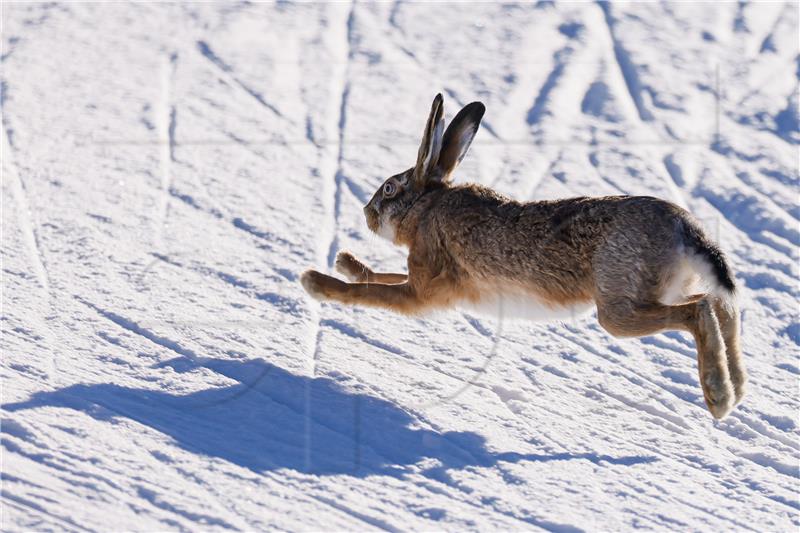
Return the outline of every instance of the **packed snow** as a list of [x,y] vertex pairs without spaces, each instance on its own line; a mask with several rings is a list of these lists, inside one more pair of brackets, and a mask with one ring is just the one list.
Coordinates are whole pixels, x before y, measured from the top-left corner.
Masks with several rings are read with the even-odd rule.
[[[800,523],[800,378],[798,146],[798,3],[411,3],[2,3],[2,530],[327,530],[677,530],[796,531]],[[693,212],[726,252],[736,272],[742,311],[742,342],[751,384],[745,401],[724,420],[714,421],[703,404],[692,337],[677,332],[624,341],[610,337],[592,317],[545,324],[488,318],[454,310],[417,319],[310,300],[297,279],[310,266],[331,273],[336,252],[347,248],[377,270],[404,271],[405,251],[368,232],[361,208],[386,177],[412,166],[431,100],[441,90],[447,119],[473,99],[487,104],[485,120],[455,180],[481,183],[519,200],[607,194],[646,194],[671,200]]]

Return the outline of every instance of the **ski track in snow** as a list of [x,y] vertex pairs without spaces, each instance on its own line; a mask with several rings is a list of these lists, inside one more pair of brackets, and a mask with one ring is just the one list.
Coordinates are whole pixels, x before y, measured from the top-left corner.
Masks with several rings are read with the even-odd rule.
[[[797,153],[796,6],[657,4],[422,4],[399,1],[388,4],[5,4],[2,43],[3,263],[2,530],[520,530],[577,531],[651,529],[794,531],[800,524],[799,370]],[[664,197],[692,211],[720,242],[735,268],[741,295],[744,352],[750,376],[749,396],[725,421],[713,421],[702,403],[692,339],[676,332],[628,341],[612,339],[590,318],[562,324],[533,324],[480,318],[454,311],[416,319],[308,300],[296,280],[305,267],[332,272],[337,251],[348,248],[377,269],[403,269],[404,252],[368,233],[360,208],[384,178],[411,165],[431,97],[441,90],[448,118],[475,98],[488,104],[484,124],[455,179],[475,179],[517,198],[535,200],[589,194],[646,194]]]
[[177,125],[176,120],[176,106],[172,103],[170,94],[173,83],[174,73],[177,66],[177,55],[173,53],[168,57],[164,57],[162,61],[161,78],[161,98],[159,104],[161,118],[159,128],[161,148],[161,184],[162,192],[160,196],[159,222],[157,233],[157,242],[161,242],[163,238],[164,227],[169,215],[170,202],[169,193],[171,189],[171,167],[175,162],[175,147],[176,143],[175,134]]
[[2,143],[5,165],[3,169],[4,176],[9,182],[14,201],[17,205],[15,212],[19,215],[17,222],[26,242],[31,259],[33,269],[41,287],[49,301],[51,293],[49,276],[39,242],[38,231],[32,220],[32,214],[25,187],[19,176],[18,171],[14,166],[13,148],[10,142],[8,132],[3,127],[2,132],[3,139]]

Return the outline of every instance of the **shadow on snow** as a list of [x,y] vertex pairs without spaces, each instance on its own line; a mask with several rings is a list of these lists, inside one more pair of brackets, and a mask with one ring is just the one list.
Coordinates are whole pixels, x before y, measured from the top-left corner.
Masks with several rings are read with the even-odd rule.
[[240,361],[212,359],[190,359],[181,357],[161,364],[181,373],[206,368],[240,382],[232,386],[213,388],[184,395],[152,390],[129,388],[113,384],[75,385],[51,392],[38,392],[26,401],[3,405],[4,410],[13,411],[49,406],[80,410],[97,420],[110,421],[124,416],[172,437],[178,445],[191,452],[220,458],[255,471],[262,471],[286,468],[318,474],[347,474],[361,476],[384,474],[399,476],[410,471],[408,467],[424,461],[430,467],[422,473],[447,482],[446,470],[475,466],[492,466],[499,462],[584,460],[621,465],[633,465],[652,462],[657,458],[645,456],[612,457],[590,453],[529,454],[490,451],[483,436],[473,432],[439,432],[421,427],[414,417],[395,404],[369,395],[345,390],[334,380],[322,377],[314,378],[295,375],[262,360]]

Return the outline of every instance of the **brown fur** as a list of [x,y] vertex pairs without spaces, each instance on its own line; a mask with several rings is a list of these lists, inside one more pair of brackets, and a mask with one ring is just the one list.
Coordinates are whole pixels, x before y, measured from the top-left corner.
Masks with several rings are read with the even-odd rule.
[[[693,334],[697,345],[700,380],[707,406],[716,419],[725,416],[742,398],[746,381],[739,344],[739,320],[727,264],[716,246],[706,238],[690,214],[678,206],[656,198],[620,196],[520,203],[479,185],[451,185],[450,174],[466,152],[483,114],[483,106],[474,102],[463,109],[443,134],[442,99],[438,95],[432,106],[415,167],[387,179],[364,209],[369,228],[408,248],[408,274],[376,273],[347,252],[338,255],[335,268],[354,283],[347,283],[315,271],[306,271],[300,278],[308,293],[319,299],[381,307],[408,315],[478,301],[494,294],[515,294],[554,308],[594,302],[600,323],[611,335],[623,337],[651,335],[666,330],[682,330]],[[674,283],[680,258],[688,258],[701,266],[698,275],[715,287],[710,292],[686,294],[679,305],[664,305],[660,300]]]

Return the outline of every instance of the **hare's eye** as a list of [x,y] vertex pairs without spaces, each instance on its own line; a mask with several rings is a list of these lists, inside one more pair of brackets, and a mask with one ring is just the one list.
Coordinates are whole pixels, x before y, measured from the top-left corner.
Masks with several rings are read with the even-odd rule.
[[388,182],[384,184],[383,191],[384,196],[388,198],[392,196],[396,193],[397,189],[395,185],[392,182]]

